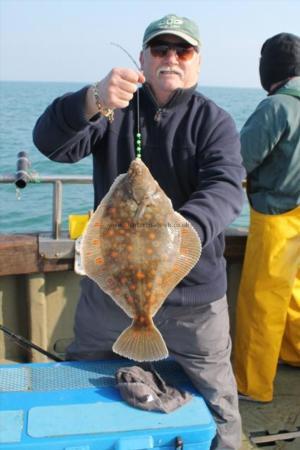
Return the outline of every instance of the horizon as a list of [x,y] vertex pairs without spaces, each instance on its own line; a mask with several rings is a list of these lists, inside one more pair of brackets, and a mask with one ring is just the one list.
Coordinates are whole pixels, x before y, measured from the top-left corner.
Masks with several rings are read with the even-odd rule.
[[[87,81],[53,80],[12,80],[0,79],[0,83],[40,83],[65,84],[69,84],[80,85],[84,86],[89,84],[91,83]],[[260,86],[234,86],[226,85],[228,86],[217,85],[219,86],[213,85],[205,85],[199,82],[198,81],[197,88],[203,88],[226,89],[240,89],[259,90],[263,91],[263,88]]]
[[259,54],[263,42],[271,36],[284,31],[299,34],[300,2],[291,0],[196,0],[181,1],[175,0],[54,0],[0,0],[0,81],[81,83],[90,84],[104,77],[114,67],[134,67],[127,55],[118,48],[110,45],[112,41],[120,43],[137,61],[140,50],[143,33],[150,22],[170,13],[182,16],[187,16],[196,22],[200,28],[202,62],[198,86],[261,89],[258,71]]

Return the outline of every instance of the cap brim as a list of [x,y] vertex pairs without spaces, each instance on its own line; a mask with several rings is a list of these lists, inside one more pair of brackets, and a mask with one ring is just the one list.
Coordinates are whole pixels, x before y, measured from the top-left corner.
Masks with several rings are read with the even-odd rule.
[[181,38],[193,46],[199,46],[200,44],[200,42],[194,39],[188,35],[184,33],[179,31],[169,30],[163,29],[165,30],[159,31],[161,32],[156,32],[149,36],[143,43],[143,47],[145,47],[147,43],[157,36],[161,35],[165,35],[168,34],[177,36]]

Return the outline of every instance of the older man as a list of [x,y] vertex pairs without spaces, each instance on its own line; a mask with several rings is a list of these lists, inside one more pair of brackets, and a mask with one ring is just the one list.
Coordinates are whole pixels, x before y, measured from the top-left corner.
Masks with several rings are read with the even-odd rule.
[[[130,163],[135,157],[135,136],[138,129],[141,136],[141,155],[152,174],[173,202],[173,207],[192,223],[202,242],[203,252],[199,262],[188,275],[173,291],[155,317],[155,322],[164,337],[170,353],[181,365],[204,397],[216,420],[218,428],[212,449],[238,449],[240,445],[240,422],[235,381],[230,362],[231,346],[226,295],[226,273],[224,256],[224,230],[241,211],[243,200],[241,182],[243,175],[238,134],[230,116],[211,101],[196,91],[201,59],[198,26],[187,18],[168,15],[150,24],[145,31],[140,59],[141,71],[124,68],[115,68],[101,81],[55,100],[38,120],[34,130],[34,141],[40,151],[52,160],[72,163],[92,154],[94,165],[95,208],[108,191],[116,176],[127,171]],[[111,356],[112,345],[121,332],[129,325],[129,319],[121,309],[88,278],[84,278],[75,320],[75,338],[68,350],[69,359],[95,359]]]

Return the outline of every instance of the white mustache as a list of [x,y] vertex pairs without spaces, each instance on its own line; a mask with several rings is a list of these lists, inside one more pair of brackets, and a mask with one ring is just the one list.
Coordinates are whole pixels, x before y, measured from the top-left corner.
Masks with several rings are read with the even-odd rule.
[[182,72],[176,67],[166,66],[162,66],[158,68],[156,73],[158,77],[161,73],[165,72],[172,73],[173,73],[177,75],[181,78],[182,78]]

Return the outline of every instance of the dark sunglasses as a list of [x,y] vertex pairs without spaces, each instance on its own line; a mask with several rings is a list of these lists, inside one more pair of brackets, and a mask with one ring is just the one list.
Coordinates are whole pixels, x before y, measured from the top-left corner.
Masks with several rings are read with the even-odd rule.
[[198,48],[191,45],[180,44],[176,44],[165,42],[161,42],[157,43],[150,43],[148,46],[153,57],[161,57],[159,58],[165,57],[170,50],[174,50],[181,61],[186,61],[191,60],[195,52],[199,53],[198,52]]

